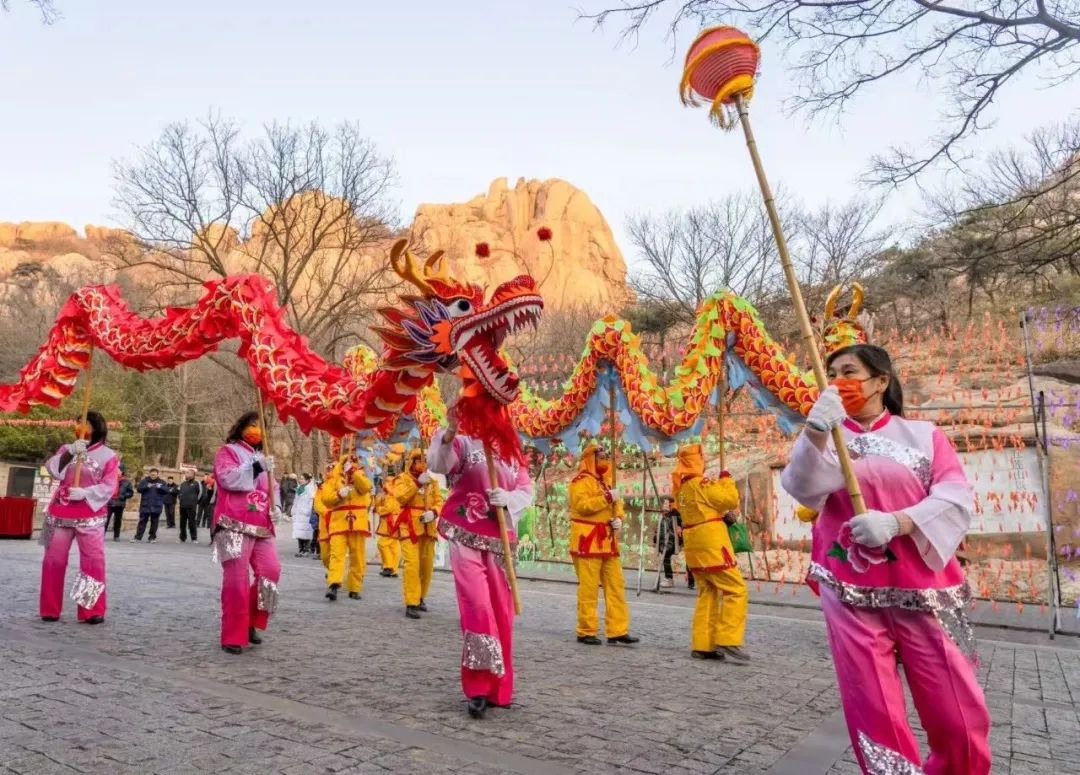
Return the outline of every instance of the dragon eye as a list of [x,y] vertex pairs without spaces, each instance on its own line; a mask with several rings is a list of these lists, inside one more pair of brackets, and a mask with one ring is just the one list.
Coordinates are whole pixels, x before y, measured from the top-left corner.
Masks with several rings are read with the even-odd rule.
[[446,305],[451,318],[457,318],[469,314],[472,310],[472,305],[468,300],[459,298]]

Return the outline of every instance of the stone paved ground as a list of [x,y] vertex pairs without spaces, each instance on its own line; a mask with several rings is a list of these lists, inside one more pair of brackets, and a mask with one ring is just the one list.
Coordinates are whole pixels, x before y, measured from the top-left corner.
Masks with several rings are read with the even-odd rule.
[[[155,546],[108,543],[110,610],[104,626],[77,625],[69,601],[62,622],[46,625],[35,616],[40,547],[27,541],[0,541],[0,773],[189,773],[444,772],[499,773],[626,772],[659,773],[857,773],[846,738],[820,616],[813,610],[754,605],[747,638],[756,661],[749,667],[692,661],[688,653],[689,597],[647,594],[632,600],[633,630],[644,638],[640,647],[582,647],[573,642],[574,587],[550,581],[522,583],[524,614],[518,621],[516,648],[518,690],[514,709],[491,711],[482,723],[467,719],[458,683],[459,634],[450,577],[437,573],[428,615],[421,623],[404,619],[398,582],[369,573],[363,600],[327,604],[321,597],[321,565],[292,557],[291,542],[281,541],[284,570],[280,608],[263,645],[237,658],[217,647],[219,569],[210,563],[207,546],[178,545],[172,531]],[[993,712],[994,773],[1080,773],[1080,646],[1074,638],[982,629],[983,683]]]

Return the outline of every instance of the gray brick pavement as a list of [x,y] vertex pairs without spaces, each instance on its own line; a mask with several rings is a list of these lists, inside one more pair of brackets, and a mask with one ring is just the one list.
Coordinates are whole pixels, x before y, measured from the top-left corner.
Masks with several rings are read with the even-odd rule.
[[[746,668],[689,660],[687,636],[692,599],[676,595],[632,597],[633,630],[644,638],[640,647],[581,647],[573,641],[574,587],[552,582],[523,582],[524,615],[518,621],[516,648],[518,690],[514,709],[492,711],[482,723],[467,719],[458,683],[459,634],[450,578],[437,573],[428,616],[420,623],[404,619],[399,582],[369,573],[363,600],[328,604],[321,598],[321,565],[292,557],[292,542],[282,541],[283,572],[281,606],[263,645],[235,658],[217,648],[219,569],[210,563],[208,548],[176,544],[174,531],[164,530],[157,546],[108,543],[110,609],[105,626],[76,625],[72,607],[58,624],[44,624],[35,617],[40,548],[28,542],[0,541],[0,772],[191,773],[433,772],[856,773],[857,769],[843,730],[821,617],[814,611],[754,605],[747,638],[756,661]],[[1080,654],[1075,639],[984,631],[982,677],[993,719],[994,773],[1080,773]]]

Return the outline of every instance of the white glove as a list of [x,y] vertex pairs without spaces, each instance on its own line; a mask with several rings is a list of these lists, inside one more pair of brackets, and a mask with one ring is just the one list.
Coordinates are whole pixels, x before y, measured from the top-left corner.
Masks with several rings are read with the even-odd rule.
[[283,512],[279,506],[275,505],[273,509],[271,514],[271,518],[272,522],[276,524],[282,520],[284,516]]
[[421,519],[422,523],[427,524],[433,522],[436,518],[436,514],[433,510],[428,510],[423,513]]
[[486,491],[489,503],[493,506],[507,508],[508,506],[508,492],[501,488],[493,488]]
[[831,386],[822,391],[807,416],[806,424],[816,430],[823,432],[829,431],[840,425],[847,415],[837,388]]
[[274,469],[275,465],[275,460],[273,456],[264,456],[262,463],[263,467],[267,470],[268,473],[272,473]]
[[900,533],[900,523],[893,514],[874,510],[870,510],[853,518],[850,522],[851,526],[851,536],[854,541],[868,547],[879,547],[885,545]]
[[87,440],[83,439],[78,439],[71,443],[69,449],[73,455],[82,455],[86,453],[89,445]]
[[351,493],[351,488],[347,486],[342,486],[344,487],[339,488],[337,492],[339,498],[343,499],[347,497]]
[[70,501],[85,501],[87,497],[87,491],[85,488],[77,487],[71,487],[68,492],[67,499]]
[[621,518],[615,518],[610,520],[609,524],[612,530],[617,531],[621,529],[623,525],[623,522]]
[[420,485],[426,485],[431,481],[431,477],[427,470],[421,473],[417,480]]

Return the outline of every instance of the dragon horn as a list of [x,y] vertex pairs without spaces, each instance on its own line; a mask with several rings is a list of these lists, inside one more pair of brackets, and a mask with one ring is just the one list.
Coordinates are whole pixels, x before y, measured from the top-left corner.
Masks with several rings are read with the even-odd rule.
[[830,292],[827,298],[825,306],[824,320],[827,321],[833,318],[836,304],[842,290],[842,285],[836,285]]
[[861,309],[863,301],[863,287],[860,283],[852,281],[852,303],[848,313],[848,318],[854,320]]
[[426,280],[418,273],[415,258],[407,248],[408,240],[402,239],[394,244],[390,252],[390,263],[396,274],[404,280],[414,285],[426,296],[433,295],[433,290]]

